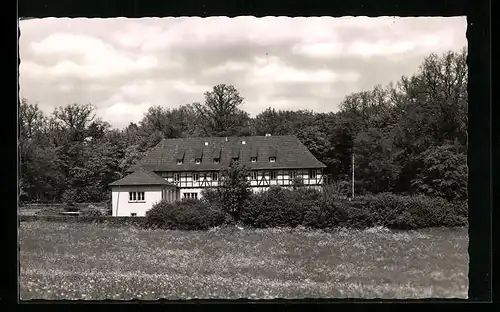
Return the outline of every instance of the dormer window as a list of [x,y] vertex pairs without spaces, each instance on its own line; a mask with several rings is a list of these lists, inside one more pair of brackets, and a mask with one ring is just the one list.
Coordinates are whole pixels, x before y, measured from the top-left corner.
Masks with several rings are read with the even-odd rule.
[[214,164],[219,164],[220,162],[220,158],[214,158],[213,161]]
[[269,160],[270,163],[275,163],[276,161],[276,157],[270,157]]
[[250,159],[252,163],[255,163],[257,159],[256,157],[251,157]]
[[201,159],[200,158],[196,158],[195,161],[196,164],[200,164],[201,163]]
[[232,160],[234,162],[238,162],[239,160],[239,158],[237,157],[233,157]]
[[178,166],[179,165],[183,164],[183,160],[182,159],[178,159],[177,162]]

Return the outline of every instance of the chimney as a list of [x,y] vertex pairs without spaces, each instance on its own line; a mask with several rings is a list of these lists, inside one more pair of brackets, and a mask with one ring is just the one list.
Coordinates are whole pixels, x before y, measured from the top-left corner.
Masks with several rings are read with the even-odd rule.
[[270,137],[272,135],[270,133],[266,133],[265,135],[266,137]]

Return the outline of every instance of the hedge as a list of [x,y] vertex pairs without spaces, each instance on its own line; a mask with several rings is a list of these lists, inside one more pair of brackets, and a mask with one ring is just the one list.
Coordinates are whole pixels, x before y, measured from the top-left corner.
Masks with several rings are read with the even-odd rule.
[[146,226],[149,227],[167,229],[194,230],[205,230],[223,224],[227,220],[227,216],[220,207],[210,205],[209,201],[193,199],[187,199],[178,202],[170,203],[163,201],[156,204],[146,214]]
[[[360,228],[382,226],[393,229],[413,229],[431,227],[450,227],[467,225],[468,208],[466,202],[451,202],[444,199],[424,196],[405,196],[388,193],[360,196],[352,200],[336,197],[330,194],[312,189],[299,189],[293,190],[274,187],[267,191],[254,194],[245,202],[241,204],[240,224],[259,228],[278,227],[295,227],[300,226],[323,229],[341,226]],[[59,222],[106,223],[120,225],[136,225],[153,228],[188,230],[203,230],[230,223],[228,217],[215,196],[205,198],[201,200],[190,199],[173,203],[161,202],[155,205],[146,213],[146,217],[77,216],[20,216],[21,221],[41,220]]]
[[19,221],[22,222],[45,221],[50,222],[73,223],[102,223],[106,224],[119,226],[124,225],[144,226],[146,219],[145,217],[130,217],[128,216],[124,217],[102,216],[94,216],[92,217],[80,216],[46,215],[23,215],[19,217]]

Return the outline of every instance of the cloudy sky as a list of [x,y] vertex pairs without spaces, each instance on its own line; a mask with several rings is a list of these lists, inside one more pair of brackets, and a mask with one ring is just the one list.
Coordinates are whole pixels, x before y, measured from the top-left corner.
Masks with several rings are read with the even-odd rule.
[[304,18],[270,17],[264,18],[242,17],[235,18],[213,17],[209,18],[76,19],[62,18],[33,19],[20,22],[20,95],[37,104],[48,114],[57,106],[73,103],[93,103],[99,116],[119,129],[140,119],[151,104],[173,107],[192,102],[203,102],[203,93],[218,83],[233,84],[245,99],[242,108],[254,116],[268,107],[279,109],[311,109],[318,112],[336,111],[343,97],[352,92],[367,90],[378,84],[383,85],[415,72],[426,55],[461,49],[466,43],[466,17],[442,18],[400,18],[384,17]]

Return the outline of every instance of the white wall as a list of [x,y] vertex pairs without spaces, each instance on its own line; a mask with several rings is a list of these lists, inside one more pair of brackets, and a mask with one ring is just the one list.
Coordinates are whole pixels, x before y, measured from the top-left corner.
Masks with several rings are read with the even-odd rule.
[[[114,186],[112,189],[112,216],[131,216],[131,213],[137,213],[137,216],[145,216],[146,211],[152,208],[154,204],[162,200],[162,191],[163,187],[159,186]],[[129,202],[129,192],[145,192],[144,197],[144,202]]]

